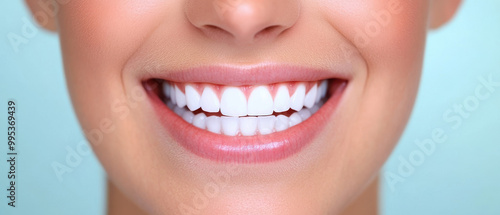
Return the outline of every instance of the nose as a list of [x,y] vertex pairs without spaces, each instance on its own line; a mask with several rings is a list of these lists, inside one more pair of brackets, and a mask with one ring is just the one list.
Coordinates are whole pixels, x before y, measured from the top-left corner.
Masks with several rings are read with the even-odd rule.
[[254,43],[257,39],[264,38],[268,40],[277,38],[286,30],[290,28],[297,22],[300,12],[300,7],[299,0],[187,0],[185,9],[185,13],[190,23],[194,26],[199,29],[208,37],[212,39],[232,39],[235,43],[245,44]]

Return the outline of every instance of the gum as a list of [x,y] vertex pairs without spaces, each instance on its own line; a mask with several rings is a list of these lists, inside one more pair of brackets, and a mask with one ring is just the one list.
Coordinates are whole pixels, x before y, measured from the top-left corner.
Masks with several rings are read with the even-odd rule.
[[[322,81],[313,81],[311,82],[294,82],[278,83],[267,85],[263,85],[241,86],[235,86],[239,88],[243,92],[248,99],[254,88],[261,86],[265,86],[268,89],[274,99],[276,94],[279,87],[283,85],[287,86],[291,97],[294,93],[299,84],[305,84],[306,90],[306,94],[315,84],[320,85]],[[209,87],[213,89],[219,98],[221,98],[225,88],[232,87],[232,86],[218,85],[203,83],[182,83],[166,82],[173,86],[177,86],[181,91],[181,92],[185,93],[185,86],[188,85],[193,86],[200,95],[202,94],[205,87]]]

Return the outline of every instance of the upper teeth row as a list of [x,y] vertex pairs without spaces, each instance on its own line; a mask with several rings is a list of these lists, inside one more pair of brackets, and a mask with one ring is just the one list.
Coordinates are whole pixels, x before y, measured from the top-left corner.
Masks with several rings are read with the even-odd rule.
[[189,110],[194,111],[200,108],[204,111],[214,113],[219,111],[226,116],[257,116],[270,115],[274,112],[278,113],[287,111],[291,109],[299,111],[304,107],[311,108],[318,102],[325,97],[327,90],[327,81],[325,80],[318,85],[316,82],[306,94],[306,83],[299,83],[296,88],[294,93],[290,96],[289,87],[285,84],[277,85],[277,90],[273,100],[268,86],[255,86],[247,99],[243,91],[238,87],[225,87],[222,94],[221,98],[219,99],[214,89],[208,85],[203,88],[201,95],[196,89],[194,85],[186,84],[183,92],[176,84],[172,85],[163,81],[163,91],[166,97],[171,99],[170,100],[180,108],[187,106]]

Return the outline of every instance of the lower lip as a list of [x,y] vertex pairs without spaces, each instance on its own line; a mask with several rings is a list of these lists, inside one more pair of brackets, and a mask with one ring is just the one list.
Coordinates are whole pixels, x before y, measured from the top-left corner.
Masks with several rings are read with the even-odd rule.
[[169,109],[153,91],[148,91],[148,94],[159,117],[161,123],[177,142],[190,152],[207,159],[222,163],[230,162],[243,163],[263,163],[277,161],[287,158],[299,152],[306,146],[311,143],[324,127],[329,118],[335,110],[341,98],[346,86],[345,82],[338,84],[328,101],[314,114],[311,117],[299,124],[286,130],[267,135],[259,135],[247,137],[243,136],[232,137],[219,134],[212,133],[206,130],[200,129],[188,123]]

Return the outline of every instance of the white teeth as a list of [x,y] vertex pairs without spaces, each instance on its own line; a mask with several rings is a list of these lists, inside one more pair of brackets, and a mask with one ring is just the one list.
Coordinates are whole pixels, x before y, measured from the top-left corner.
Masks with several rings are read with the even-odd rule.
[[324,104],[318,104],[316,105],[315,105],[310,109],[311,115],[316,113],[319,109],[319,107],[323,105]]
[[302,122],[302,119],[298,113],[293,113],[289,118],[289,123],[290,127],[292,127]]
[[169,98],[170,96],[170,86],[167,82],[163,82],[162,87],[163,92],[165,96],[165,97]]
[[273,115],[269,116],[249,117],[241,117],[213,116],[207,117],[203,112],[195,115],[190,111],[185,108],[180,108],[169,101],[168,103],[172,106],[175,113],[183,118],[187,122],[201,129],[206,129],[212,133],[223,134],[229,136],[235,136],[239,135],[246,136],[252,136],[258,134],[265,135],[285,130],[298,124],[304,121],[310,117],[313,110],[319,108],[317,104],[311,109],[306,108],[294,113],[289,117],[282,115],[275,116]]
[[243,136],[252,136],[256,134],[258,125],[258,121],[257,117],[241,117],[243,118],[239,118],[240,124],[240,131]]
[[200,95],[193,86],[187,85],[186,85],[185,89],[186,97],[186,101],[188,108],[192,111],[194,111],[200,108],[201,107],[200,102],[201,97]]
[[239,119],[236,117],[222,117],[221,120],[223,133],[226,135],[231,136],[236,136],[240,130],[238,124],[239,126]]
[[169,109],[173,110],[176,106],[172,101],[168,101],[167,103],[167,107],[169,107]]
[[170,98],[173,104],[176,104],[176,95],[174,86],[170,85],[170,91],[169,89],[170,94]]
[[[247,101],[244,91],[249,89],[242,87],[226,87],[218,94],[212,86],[205,86],[201,95],[196,89],[200,87],[193,84],[185,84],[184,94],[177,85],[164,82],[162,85],[166,105],[184,120],[198,128],[207,130],[213,133],[231,136],[244,136],[265,135],[282,131],[301,123],[311,117],[312,114],[316,113],[325,101],[321,100],[327,95],[328,81],[323,81],[320,83],[314,83],[310,90],[306,93],[306,83],[298,83],[294,93],[290,96],[289,88],[287,84],[282,84],[276,85],[276,93],[273,99],[268,86],[261,86],[249,87],[251,90]],[[297,111],[288,116],[273,114],[289,111],[291,109]],[[206,112],[215,113],[220,112],[220,113],[207,117]],[[204,113],[194,114],[194,111],[198,111],[201,108]]]
[[283,115],[280,115],[276,117],[275,128],[276,132],[282,131],[288,129],[289,127],[289,118]]
[[194,116],[192,124],[197,127],[201,129],[206,129],[206,118],[207,118],[205,114],[204,113],[200,113]]
[[310,108],[314,106],[316,100],[317,94],[317,89],[318,91],[317,84],[314,84],[314,85],[309,91],[306,95],[304,99],[304,106],[308,108]]
[[182,93],[182,91],[177,87],[179,86],[175,86],[175,96],[177,105],[182,108],[183,107],[186,105],[186,97],[184,93]]
[[258,119],[258,128],[261,135],[265,135],[268,134],[273,133],[274,128],[275,124],[276,118],[273,114],[272,116],[259,116]]
[[249,97],[248,102],[248,115],[254,116],[267,115],[271,115],[273,112],[273,99],[267,87],[261,86],[254,88],[253,90]]
[[303,108],[304,104],[305,92],[306,89],[304,84],[299,84],[294,94],[292,95],[291,100],[291,109],[298,111],[299,111]]
[[298,113],[301,118],[303,122],[304,121],[309,118],[312,114],[311,113],[308,109],[302,109],[302,110],[298,112]]
[[206,121],[207,130],[213,133],[221,134],[221,118],[216,116],[211,116],[207,118]]
[[216,94],[213,89],[209,87],[205,87],[200,100],[201,109],[207,112],[219,112],[220,104],[219,100]]
[[290,108],[290,104],[291,104],[289,91],[287,86],[283,85],[281,85],[278,89],[275,96],[274,101],[274,111],[278,113],[288,111]]
[[247,114],[247,101],[246,97],[242,91],[239,88],[235,87],[227,87],[222,95],[221,102],[221,112],[223,115],[230,116],[246,116]]
[[191,124],[192,122],[193,124],[194,114],[190,111],[186,111],[182,114],[182,118],[187,122]]
[[323,98],[324,98],[327,92],[328,84],[329,83],[325,80],[323,81],[322,81],[318,88],[317,99],[316,97],[316,102],[318,102]]
[[183,108],[181,108],[177,106],[174,107],[174,111],[178,116],[182,116],[186,110]]

